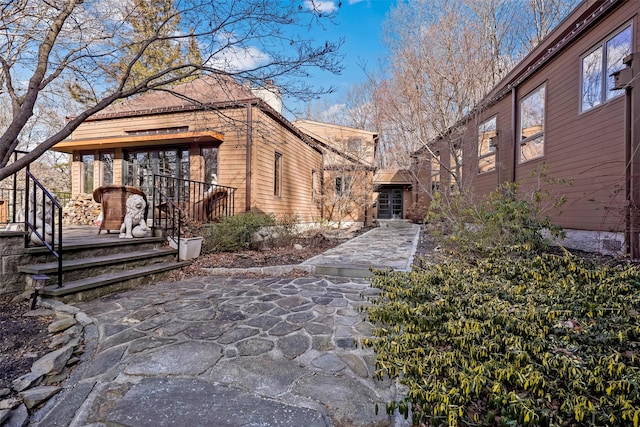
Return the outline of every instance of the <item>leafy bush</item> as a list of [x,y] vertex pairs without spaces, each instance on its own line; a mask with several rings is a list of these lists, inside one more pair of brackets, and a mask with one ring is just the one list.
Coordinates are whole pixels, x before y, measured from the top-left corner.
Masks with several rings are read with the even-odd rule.
[[276,221],[273,215],[269,215],[260,213],[249,212],[225,218],[218,224],[212,224],[204,228],[206,231],[204,232],[203,253],[220,252],[229,252],[248,248],[251,246],[254,233],[264,227],[274,225]]
[[[556,185],[572,184],[569,180],[553,179],[546,175],[543,167],[542,172],[534,171],[531,175],[536,181],[534,186],[527,182],[524,188],[520,183],[506,183],[500,186],[481,202],[477,203],[461,194],[443,196],[439,193],[434,194],[425,222],[432,224],[431,231],[437,233],[449,250],[464,254],[485,256],[499,252],[538,252],[546,249],[550,242],[545,232],[556,238],[563,236],[562,229],[552,224],[548,214],[552,211],[559,211],[567,199],[563,196],[559,196],[549,189]],[[525,187],[530,191],[523,191]]]
[[301,220],[299,215],[291,212],[282,214],[278,217],[275,224],[272,228],[272,237],[269,244],[278,247],[290,246],[299,235],[299,227]]
[[640,355],[638,349],[640,338],[640,273],[635,266],[602,267],[567,254],[561,255],[541,255],[521,258],[497,256],[471,262],[461,260],[427,266],[425,270],[408,273],[375,272],[371,284],[383,291],[367,310],[370,320],[376,324],[375,337],[366,344],[373,346],[377,354],[376,375],[397,378],[408,387],[406,400],[388,403],[387,411],[398,409],[406,415],[411,407],[415,425],[637,425],[640,414]]

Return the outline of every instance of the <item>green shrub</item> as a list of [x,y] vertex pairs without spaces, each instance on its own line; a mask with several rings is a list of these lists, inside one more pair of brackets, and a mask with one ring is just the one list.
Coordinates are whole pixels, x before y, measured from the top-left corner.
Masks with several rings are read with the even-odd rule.
[[260,213],[248,212],[229,217],[225,217],[220,223],[208,225],[205,229],[203,247],[203,253],[220,252],[229,252],[248,248],[251,246],[254,233],[260,229],[267,226],[271,226],[275,224],[275,220],[274,216]]
[[563,237],[562,228],[553,225],[548,215],[552,211],[559,212],[566,200],[565,196],[559,196],[552,191],[555,185],[571,185],[569,180],[553,179],[544,174],[544,166],[542,172],[535,171],[530,176],[538,182],[526,192],[522,190],[523,186],[518,183],[506,183],[500,186],[481,202],[470,201],[465,194],[445,195],[435,192],[425,221],[432,225],[430,231],[437,234],[446,248],[460,254],[487,256],[494,253],[521,252],[539,252],[548,248],[550,241],[545,235],[547,231],[552,238]]
[[295,240],[299,235],[299,227],[301,220],[300,215],[290,212],[282,214],[278,217],[272,231],[272,238],[268,244],[275,247],[283,247],[292,245]]
[[637,425],[640,412],[640,271],[634,266],[605,267],[567,255],[547,255],[525,257],[496,256],[469,262],[462,260],[428,266],[425,270],[408,273],[375,272],[371,284],[381,290],[381,295],[367,309],[369,318],[376,326],[374,338],[364,344],[373,345],[377,355],[376,376],[397,378],[409,388],[406,400],[387,403],[387,411],[397,409],[406,414],[411,407],[415,425],[603,425]]

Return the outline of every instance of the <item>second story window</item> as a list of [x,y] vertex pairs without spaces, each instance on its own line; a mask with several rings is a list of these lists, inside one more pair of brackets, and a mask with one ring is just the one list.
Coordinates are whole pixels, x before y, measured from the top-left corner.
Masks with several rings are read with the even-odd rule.
[[497,126],[497,116],[495,116],[480,124],[478,128],[478,172],[481,173],[487,172],[495,170],[496,162]]
[[520,101],[520,138],[519,161],[520,163],[540,157],[544,156],[544,127],[545,105],[545,84],[535,90]]
[[623,58],[631,53],[632,49],[632,28],[630,24],[625,27],[613,35],[596,46],[581,59],[581,111],[587,111],[624,92],[621,90],[611,90],[614,85],[614,79],[609,75],[625,66],[622,62]]

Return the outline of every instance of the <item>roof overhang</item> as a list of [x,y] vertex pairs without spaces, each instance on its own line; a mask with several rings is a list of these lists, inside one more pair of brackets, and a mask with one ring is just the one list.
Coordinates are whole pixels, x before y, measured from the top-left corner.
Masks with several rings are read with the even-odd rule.
[[192,131],[172,133],[136,135],[125,135],[104,137],[77,139],[67,139],[55,145],[52,150],[68,153],[81,150],[106,150],[115,148],[136,146],[135,147],[158,145],[175,144],[188,144],[192,143],[211,144],[222,143],[224,140],[224,134],[217,132],[208,130],[206,131]]

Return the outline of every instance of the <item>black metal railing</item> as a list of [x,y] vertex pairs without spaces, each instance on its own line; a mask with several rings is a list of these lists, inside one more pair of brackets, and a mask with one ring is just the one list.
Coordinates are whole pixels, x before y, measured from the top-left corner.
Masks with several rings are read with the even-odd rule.
[[[26,174],[26,168],[15,173],[8,179],[2,181],[2,188],[0,188],[0,224],[6,225],[9,224],[15,224],[19,229],[24,229],[24,223],[20,213],[24,213],[24,183],[25,179],[22,175]],[[14,163],[22,155],[27,154],[27,152],[19,150],[15,150],[13,156]]]
[[25,185],[25,194],[28,195],[24,198],[25,226],[25,247],[36,245],[42,245],[46,247],[52,255],[56,258],[58,266],[57,271],[57,279],[58,287],[62,287],[62,257],[63,253],[62,246],[62,206],[56,199],[31,173],[27,165]]
[[153,218],[152,222],[153,228],[163,230],[167,238],[172,240],[177,244],[179,260],[180,239],[188,228],[189,224],[200,224],[218,221],[225,217],[234,215],[235,205],[235,194],[236,188],[154,174],[153,181],[152,212]]

